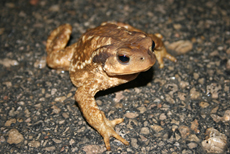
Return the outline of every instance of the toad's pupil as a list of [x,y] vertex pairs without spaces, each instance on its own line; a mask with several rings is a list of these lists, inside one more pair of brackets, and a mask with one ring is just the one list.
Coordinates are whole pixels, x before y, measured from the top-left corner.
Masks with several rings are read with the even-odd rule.
[[155,46],[155,42],[153,40],[152,42],[152,51],[154,51]]
[[130,59],[128,56],[124,55],[118,55],[118,57],[120,61],[120,62],[124,63],[128,63]]

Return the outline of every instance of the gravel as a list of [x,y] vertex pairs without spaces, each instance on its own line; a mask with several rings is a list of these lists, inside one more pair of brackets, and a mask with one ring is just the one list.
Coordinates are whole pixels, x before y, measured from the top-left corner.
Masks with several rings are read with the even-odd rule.
[[[205,0],[159,0],[151,1],[141,0],[137,1],[125,0],[101,0],[97,1],[87,0],[1,0],[0,5],[0,117],[0,153],[108,153],[160,153],[164,154],[171,153],[230,153],[230,72],[230,1],[222,0],[215,0],[211,1]],[[75,88],[70,81],[68,72],[56,71],[47,67],[45,61],[46,54],[45,47],[46,40],[50,32],[60,24],[69,23],[73,26],[73,32],[70,44],[76,42],[80,35],[89,28],[97,26],[104,21],[118,21],[127,23],[148,33],[161,33],[164,37],[164,42],[169,47],[169,51],[179,60],[175,63],[165,60],[165,68],[159,69],[158,62],[148,71],[140,74],[136,80],[120,86],[98,93],[96,97],[98,105],[109,119],[125,117],[124,122],[116,126],[115,130],[131,144],[127,147],[116,139],[110,138],[112,152],[107,152],[102,137],[86,123],[74,99]],[[206,148],[210,145],[215,148]]]

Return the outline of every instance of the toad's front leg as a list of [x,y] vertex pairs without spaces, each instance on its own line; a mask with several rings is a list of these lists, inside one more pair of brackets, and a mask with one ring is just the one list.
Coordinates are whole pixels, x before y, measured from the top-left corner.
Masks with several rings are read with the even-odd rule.
[[92,91],[87,87],[82,86],[77,89],[75,96],[75,98],[78,103],[82,113],[83,113],[83,115],[89,124],[94,128],[101,134],[104,139],[104,140],[106,147],[107,150],[111,150],[109,141],[110,137],[114,137],[122,142],[126,145],[130,144],[123,138],[114,131],[114,127],[118,124],[122,122],[123,122],[124,119],[120,118],[121,119],[116,119],[111,121],[107,119],[102,111],[100,111],[96,103],[94,96],[96,92]]
[[177,60],[175,57],[168,53],[164,45],[163,40],[162,42],[163,36],[161,34],[157,33],[155,34],[148,34],[149,38],[150,36],[151,38],[155,43],[154,53],[155,53],[157,60],[160,66],[158,67],[163,68],[164,66],[163,58],[166,58],[174,62],[178,61]]

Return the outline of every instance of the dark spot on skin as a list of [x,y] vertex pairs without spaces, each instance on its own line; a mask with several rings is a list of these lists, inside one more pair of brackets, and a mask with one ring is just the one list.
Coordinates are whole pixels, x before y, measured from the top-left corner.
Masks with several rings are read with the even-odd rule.
[[111,54],[107,52],[103,52],[93,57],[93,62],[96,63],[102,63],[104,66],[104,64],[108,57],[109,57],[113,54]]

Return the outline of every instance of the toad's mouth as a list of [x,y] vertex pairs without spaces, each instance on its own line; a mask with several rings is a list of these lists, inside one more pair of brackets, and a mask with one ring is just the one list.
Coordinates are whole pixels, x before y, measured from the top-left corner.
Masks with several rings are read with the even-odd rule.
[[106,72],[108,76],[113,77],[122,76],[126,76],[130,75],[134,76],[140,74],[142,72],[148,71],[153,65],[147,67],[145,68],[140,69],[142,70],[137,70],[133,71],[129,70],[125,72],[120,73],[110,72]]

